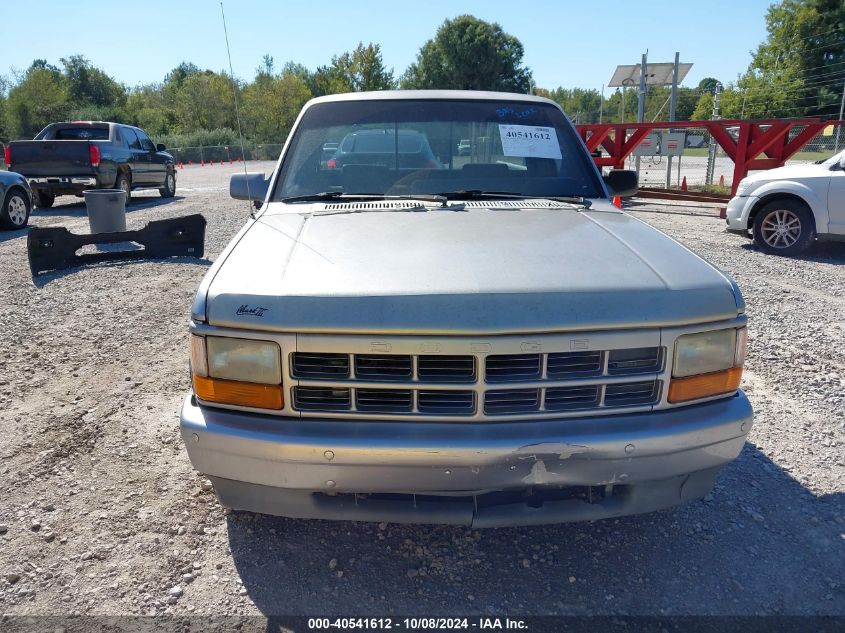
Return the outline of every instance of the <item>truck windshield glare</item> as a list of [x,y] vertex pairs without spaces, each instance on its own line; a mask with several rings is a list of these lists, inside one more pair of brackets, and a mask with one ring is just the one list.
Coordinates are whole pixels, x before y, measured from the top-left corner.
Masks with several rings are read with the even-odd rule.
[[432,194],[466,190],[515,192],[529,197],[552,196],[600,197],[604,195],[596,169],[581,146],[572,127],[558,107],[537,102],[465,100],[403,100],[399,101],[383,100],[334,102],[315,105],[307,110],[287,150],[273,201],[325,192],[396,195]]

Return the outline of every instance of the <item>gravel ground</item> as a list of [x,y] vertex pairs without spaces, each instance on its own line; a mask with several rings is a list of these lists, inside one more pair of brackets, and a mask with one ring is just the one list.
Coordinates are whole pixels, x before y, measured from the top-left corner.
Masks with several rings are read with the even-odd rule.
[[[129,210],[130,229],[151,220],[201,211],[208,220],[206,259],[100,265],[33,278],[27,269],[24,232],[0,233],[0,420],[0,614],[215,614],[350,615],[503,613],[538,614],[845,614],[845,358],[845,245],[823,245],[799,260],[763,256],[742,240],[722,233],[722,222],[705,213],[690,215],[671,205],[631,205],[632,213],[685,243],[736,277],[746,296],[750,321],[750,351],[744,385],[756,409],[756,422],[744,452],[723,472],[711,497],[674,510],[598,523],[483,531],[461,528],[293,520],[222,511],[204,479],[192,470],[178,434],[178,408],[188,388],[186,333],[190,302],[203,273],[246,218],[248,207],[227,197],[228,166],[180,170],[177,198],[164,202],[155,192],[139,194]],[[72,198],[32,217],[32,223],[87,231],[83,205]]]

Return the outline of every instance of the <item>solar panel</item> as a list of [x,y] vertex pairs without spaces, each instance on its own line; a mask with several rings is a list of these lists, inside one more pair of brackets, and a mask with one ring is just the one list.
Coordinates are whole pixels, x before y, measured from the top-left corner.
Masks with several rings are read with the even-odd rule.
[[[672,79],[674,63],[648,63],[646,73],[646,85],[668,86],[672,84]],[[634,65],[621,65],[617,67],[607,87],[623,87],[638,86],[640,79],[640,64]],[[682,83],[684,78],[692,67],[693,63],[680,63],[679,67],[678,84]]]

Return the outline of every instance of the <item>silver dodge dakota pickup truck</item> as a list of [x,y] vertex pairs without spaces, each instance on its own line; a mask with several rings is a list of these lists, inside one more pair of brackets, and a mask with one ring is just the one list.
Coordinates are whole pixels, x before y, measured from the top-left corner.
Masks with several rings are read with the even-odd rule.
[[672,239],[613,206],[610,196],[636,193],[636,174],[620,170],[602,176],[562,109],[549,99],[514,94],[440,91],[390,91],[329,96],[310,101],[299,115],[271,178],[254,173],[232,176],[230,194],[260,205],[216,261],[200,285],[192,311],[190,342],[193,389],[181,411],[181,433],[194,467],[210,477],[220,503],[231,508],[292,517],[452,524],[485,527],[601,519],[656,510],[707,495],[720,469],[739,455],[752,424],[752,406],[739,388],[747,340],[744,300],[731,278]]

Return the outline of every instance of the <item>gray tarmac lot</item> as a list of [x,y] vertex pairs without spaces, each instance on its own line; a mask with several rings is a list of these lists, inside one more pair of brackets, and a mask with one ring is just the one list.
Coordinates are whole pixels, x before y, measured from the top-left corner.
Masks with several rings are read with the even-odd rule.
[[[26,261],[26,232],[0,233],[0,421],[0,614],[111,614],[445,615],[473,613],[522,614],[845,614],[845,277],[845,245],[825,244],[799,259],[764,256],[744,240],[726,235],[711,209],[633,202],[629,212],[671,235],[736,277],[748,303],[750,347],[744,386],[756,409],[756,422],[741,457],[724,470],[711,497],[674,510],[594,523],[498,530],[302,521],[223,511],[187,459],[178,432],[178,409],[187,390],[187,321],[193,293],[205,271],[247,217],[248,205],[228,199],[227,182],[236,165],[180,170],[176,199],[163,201],[156,192],[138,193],[128,212],[130,229],[155,219],[200,212],[207,217],[206,260],[145,261],[94,266],[31,278]],[[70,197],[33,216],[32,223],[87,231],[84,205]]]

